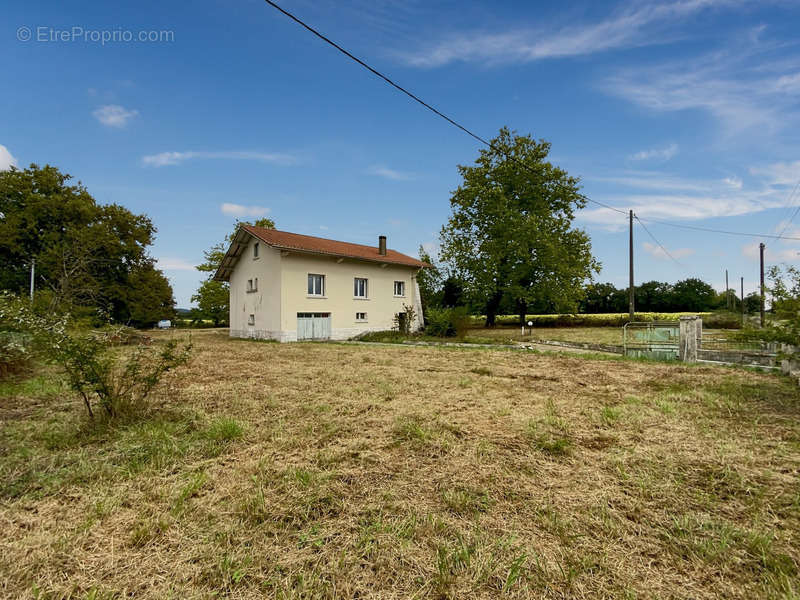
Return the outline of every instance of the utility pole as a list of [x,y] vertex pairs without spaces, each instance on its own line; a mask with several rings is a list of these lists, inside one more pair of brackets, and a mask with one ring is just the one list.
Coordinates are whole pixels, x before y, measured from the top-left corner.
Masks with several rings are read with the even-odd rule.
[[634,214],[632,209],[629,212],[629,321],[633,322],[635,317],[634,294],[634,251],[633,224]]
[[745,319],[745,303],[744,296],[743,277],[740,278],[741,292],[741,319],[742,325],[744,325]]
[[30,301],[33,302],[34,296],[34,289],[35,267],[35,258],[33,258],[31,262],[30,279]]
[[765,294],[764,271],[764,257],[765,245],[762,241],[759,246],[760,250],[760,325],[763,329],[765,318]]
[[729,288],[728,271],[726,268],[725,272],[726,288],[726,307],[729,311],[731,308],[730,295]]

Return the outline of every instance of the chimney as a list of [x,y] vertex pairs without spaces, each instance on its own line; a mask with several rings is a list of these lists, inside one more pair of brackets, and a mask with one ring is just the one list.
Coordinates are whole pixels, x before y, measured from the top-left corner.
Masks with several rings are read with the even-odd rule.
[[386,236],[382,234],[379,238],[378,249],[379,255],[387,256],[387,253],[386,240]]

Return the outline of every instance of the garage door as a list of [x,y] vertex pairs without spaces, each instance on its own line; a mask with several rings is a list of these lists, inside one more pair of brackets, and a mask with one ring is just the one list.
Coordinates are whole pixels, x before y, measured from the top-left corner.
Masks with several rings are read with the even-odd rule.
[[297,340],[308,340],[312,339],[316,340],[329,339],[331,334],[331,318],[330,313],[297,313]]

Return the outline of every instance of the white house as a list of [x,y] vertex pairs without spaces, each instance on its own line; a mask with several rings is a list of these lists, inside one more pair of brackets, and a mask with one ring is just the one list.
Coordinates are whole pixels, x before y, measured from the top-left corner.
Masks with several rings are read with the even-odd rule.
[[415,274],[428,265],[419,260],[386,248],[386,236],[380,236],[378,245],[373,247],[246,225],[241,225],[213,278],[230,282],[230,336],[276,339],[283,342],[307,339],[346,339],[364,332],[392,329],[396,314],[404,318],[408,307],[413,307],[412,331],[422,326],[422,308]]

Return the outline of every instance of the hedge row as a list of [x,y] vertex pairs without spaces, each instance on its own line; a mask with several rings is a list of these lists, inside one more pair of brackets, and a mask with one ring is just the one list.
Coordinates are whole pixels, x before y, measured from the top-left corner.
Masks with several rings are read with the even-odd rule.
[[[526,315],[526,322],[532,322],[534,328],[559,327],[620,327],[629,321],[627,313],[601,313],[599,314],[561,314],[539,315]],[[711,313],[707,312],[697,313],[667,313],[645,312],[635,314],[635,321],[641,322],[664,321],[677,321],[681,315],[696,315],[702,317],[705,327],[718,328],[739,328],[741,324],[739,315],[732,313]],[[496,321],[498,326],[519,326],[519,315],[503,315],[497,317]],[[475,317],[474,318],[474,325],[482,324],[484,317]]]

